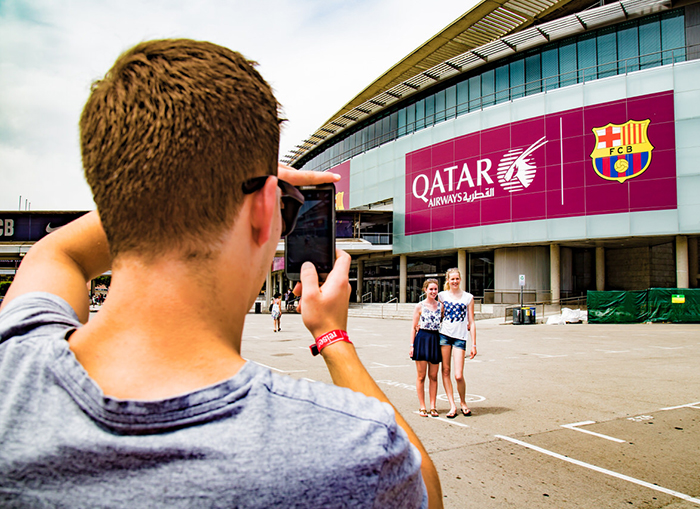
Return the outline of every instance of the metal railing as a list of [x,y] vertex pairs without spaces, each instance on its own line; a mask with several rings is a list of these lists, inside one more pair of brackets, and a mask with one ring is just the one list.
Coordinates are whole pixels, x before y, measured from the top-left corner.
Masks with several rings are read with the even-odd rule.
[[[361,296],[361,300],[360,304],[364,306],[365,303],[372,303],[372,292],[368,292]],[[369,297],[369,299],[368,300],[365,298]]]
[[392,302],[395,303],[395,310],[398,311],[398,302],[399,298],[395,297],[384,303],[382,303],[381,308],[381,317],[384,318],[384,310],[385,306],[392,303]]
[[359,237],[376,245],[392,245],[392,240],[393,234],[389,233],[361,233]]

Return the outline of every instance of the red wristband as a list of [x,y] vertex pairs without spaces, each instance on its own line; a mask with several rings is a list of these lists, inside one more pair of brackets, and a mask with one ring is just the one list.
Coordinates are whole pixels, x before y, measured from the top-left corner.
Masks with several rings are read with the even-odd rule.
[[343,330],[335,329],[320,336],[315,339],[315,344],[311,345],[310,348],[312,355],[316,356],[326,347],[339,341],[345,341],[352,344],[352,343],[349,339],[347,332]]

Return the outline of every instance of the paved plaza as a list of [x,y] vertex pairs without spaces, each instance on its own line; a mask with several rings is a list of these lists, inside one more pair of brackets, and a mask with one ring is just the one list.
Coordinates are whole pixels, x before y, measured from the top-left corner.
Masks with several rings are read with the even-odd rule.
[[[466,363],[465,372],[471,417],[444,418],[449,408],[440,380],[437,418],[420,418],[415,390],[415,364],[408,358],[410,321],[350,317],[348,331],[370,373],[419,435],[432,457],[441,476],[446,508],[550,507],[555,508],[700,508],[700,324],[568,325],[504,325],[502,320],[477,321],[478,357]],[[242,349],[243,356],[288,376],[331,383],[323,359],[311,356],[307,347],[313,341],[297,314],[282,315],[281,332],[273,333],[270,315],[250,313],[247,318]]]

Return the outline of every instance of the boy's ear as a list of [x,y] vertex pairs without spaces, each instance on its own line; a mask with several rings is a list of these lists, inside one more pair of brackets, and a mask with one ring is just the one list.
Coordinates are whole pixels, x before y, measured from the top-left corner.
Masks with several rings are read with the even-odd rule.
[[261,246],[268,242],[274,233],[276,227],[278,227],[277,221],[281,221],[278,205],[279,199],[278,194],[277,177],[271,176],[267,180],[262,189],[250,195],[251,203],[251,210],[250,221],[252,228],[252,236],[254,241]]

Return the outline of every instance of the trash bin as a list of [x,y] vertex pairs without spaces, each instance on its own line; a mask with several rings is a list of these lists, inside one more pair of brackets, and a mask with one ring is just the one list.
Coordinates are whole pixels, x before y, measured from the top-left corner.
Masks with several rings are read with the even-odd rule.
[[518,325],[522,324],[521,314],[521,310],[520,308],[516,308],[512,310],[513,314],[513,323],[514,325]]
[[262,307],[262,303],[258,301],[256,301],[255,304],[255,313],[260,315]]
[[521,320],[523,324],[536,324],[535,313],[535,307],[522,307],[520,311],[521,311]]

